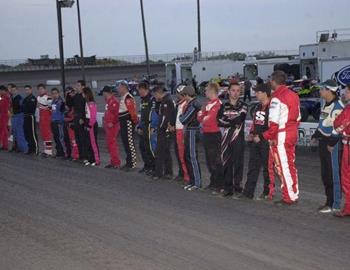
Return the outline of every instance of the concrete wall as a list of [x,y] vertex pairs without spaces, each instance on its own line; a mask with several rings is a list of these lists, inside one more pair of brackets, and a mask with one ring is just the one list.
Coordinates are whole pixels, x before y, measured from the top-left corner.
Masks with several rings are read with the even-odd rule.
[[[88,83],[94,80],[98,82],[98,87],[112,83],[117,80],[126,78],[133,79],[136,75],[139,79],[146,74],[146,65],[132,65],[132,66],[86,67],[86,79]],[[52,69],[50,70],[15,71],[0,72],[0,84],[6,84],[12,82],[16,84],[20,87],[26,84],[35,85],[39,83],[45,82],[48,80],[60,80],[60,69]],[[81,70],[78,68],[70,68],[66,70],[66,85],[74,84],[77,80],[81,79]],[[165,64],[155,64],[151,66],[151,74],[158,74],[160,80],[165,80]]]

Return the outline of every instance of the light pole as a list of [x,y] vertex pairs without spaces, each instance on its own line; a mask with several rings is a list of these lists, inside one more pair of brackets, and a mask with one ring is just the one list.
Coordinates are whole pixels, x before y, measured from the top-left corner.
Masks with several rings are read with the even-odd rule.
[[148,80],[150,80],[150,65],[148,49],[147,39],[146,32],[145,22],[144,13],[143,4],[143,0],[140,0],[141,13],[142,19],[143,32],[144,40],[145,50],[146,58],[147,72]]
[[79,34],[80,52],[81,72],[82,70],[82,78],[85,82],[85,66],[84,59],[83,46],[82,35],[81,22],[80,11],[80,7],[79,0],[75,0],[77,1],[77,10],[78,22]]
[[200,57],[201,54],[201,26],[200,9],[200,0],[197,0],[197,24],[198,30],[197,28],[198,34],[198,53]]
[[61,8],[69,8],[73,6],[74,2],[73,0],[56,0],[57,11],[58,29],[59,50],[60,55],[60,59],[61,79],[61,83],[63,90],[65,96],[65,76],[64,57],[64,52],[63,39],[62,20],[62,15]]

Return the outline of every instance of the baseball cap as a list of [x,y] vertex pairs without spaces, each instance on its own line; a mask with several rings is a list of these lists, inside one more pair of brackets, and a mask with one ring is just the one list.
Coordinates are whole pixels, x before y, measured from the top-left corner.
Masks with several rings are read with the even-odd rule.
[[176,88],[176,92],[179,94],[181,94],[184,89],[186,86],[187,85],[180,85]]
[[265,83],[261,84],[255,85],[257,86],[253,89],[255,92],[259,92],[257,91],[262,92],[268,94],[266,95],[271,95],[271,90],[269,86]]
[[335,80],[331,80],[330,78],[330,80],[326,80],[326,81],[320,84],[320,87],[325,88],[333,92],[336,92],[338,90],[338,86]]
[[107,85],[103,87],[102,92],[105,93],[112,93],[112,88],[109,86]]
[[182,91],[181,93],[182,95],[195,96],[196,92],[195,94],[195,89],[191,86],[185,86]]

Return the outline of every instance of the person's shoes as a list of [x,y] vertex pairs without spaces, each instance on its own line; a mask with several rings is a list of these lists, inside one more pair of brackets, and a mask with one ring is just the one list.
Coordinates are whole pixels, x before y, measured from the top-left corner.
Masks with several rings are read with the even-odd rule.
[[216,188],[218,189],[214,189],[211,193],[213,195],[221,195],[224,191],[224,189]]
[[232,197],[233,196],[233,192],[231,191],[224,191],[221,195],[222,197],[227,198],[228,197]]
[[48,158],[52,156],[45,153],[41,153],[40,156],[43,158]]
[[175,176],[177,177],[173,178],[174,181],[179,182],[183,181],[183,177],[181,176]]
[[171,180],[173,178],[172,175],[168,174],[166,176],[165,174],[163,178],[166,180]]
[[350,213],[347,213],[343,211],[337,211],[339,212],[335,212],[334,211],[333,216],[341,218],[346,217],[350,217]]
[[152,180],[156,181],[160,180],[160,177],[156,176],[154,176],[153,175]]
[[282,199],[281,200],[275,201],[274,200],[274,205],[279,206],[289,206],[297,204],[297,201],[291,203],[287,202]]
[[203,190],[206,191],[213,191],[216,189],[211,186],[212,185],[208,185],[204,187]]
[[147,176],[152,176],[153,175],[153,171],[151,170],[145,170],[144,174]]
[[187,189],[189,191],[195,191],[200,189],[200,188],[196,186],[193,186]]
[[341,209],[337,208],[332,208],[332,211],[331,211],[333,215],[336,214],[338,214],[342,212]]
[[103,168],[110,169],[119,169],[119,167],[112,164],[109,164],[107,165]]
[[89,166],[95,167],[101,165],[99,164],[101,163],[93,162],[89,164],[91,165]]
[[91,163],[89,161],[85,161],[84,164],[84,166],[89,166]]
[[321,206],[318,210],[318,212],[323,214],[332,213],[332,208],[328,206],[323,206],[322,208]]
[[189,185],[184,186],[184,190],[187,190],[193,186],[191,184],[187,184]]
[[242,193],[237,193],[239,194],[234,194],[234,196],[232,196],[233,199],[238,200],[251,200],[253,199],[249,197]]
[[269,197],[267,197],[269,196],[263,193],[255,199],[258,201],[267,200],[268,200]]
[[145,168],[142,168],[142,169],[137,172],[141,174],[148,172],[147,171]]

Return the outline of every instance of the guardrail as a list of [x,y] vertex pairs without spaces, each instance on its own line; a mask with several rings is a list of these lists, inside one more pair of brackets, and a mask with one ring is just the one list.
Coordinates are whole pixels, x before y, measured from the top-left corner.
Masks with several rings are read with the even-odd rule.
[[[182,53],[160,54],[154,54],[150,55],[150,60],[151,64],[155,64],[188,61],[196,61],[220,59],[243,60],[246,56],[270,57],[289,56],[298,55],[298,50],[267,50],[265,51],[251,51],[245,52],[223,51],[204,52],[198,53]],[[58,69],[60,68],[58,58],[48,59],[50,58],[32,59],[26,59],[0,60],[0,72],[17,71],[45,70]],[[143,55],[132,55],[130,56],[116,56],[96,57],[94,56],[85,58],[84,62],[87,68],[92,67],[121,66],[125,66],[139,64],[146,64],[146,57]],[[79,67],[80,59],[76,56],[74,57],[65,59],[66,69]]]

